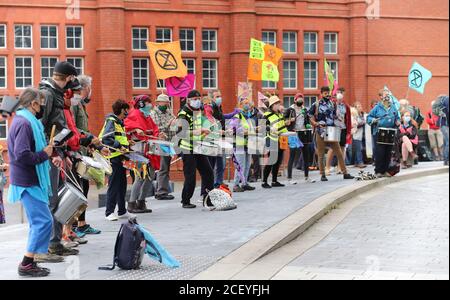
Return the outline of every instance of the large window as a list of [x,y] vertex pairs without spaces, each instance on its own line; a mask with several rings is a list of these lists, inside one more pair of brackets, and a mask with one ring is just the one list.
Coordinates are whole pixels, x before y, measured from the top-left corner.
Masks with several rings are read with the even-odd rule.
[[194,52],[195,50],[195,30],[193,29],[180,29],[180,36],[181,50],[187,52]]
[[161,90],[166,88],[165,80],[159,79],[157,81],[157,89],[160,89]]
[[304,61],[304,88],[307,89],[317,89],[317,61]]
[[202,31],[202,47],[203,51],[208,52],[217,52],[218,49],[217,44],[218,37],[217,30],[216,30],[207,29]]
[[6,48],[6,25],[2,24],[0,24],[0,48]]
[[21,49],[31,49],[32,47],[32,26],[30,25],[15,25],[15,48]]
[[84,74],[84,59],[80,57],[68,57],[67,60],[70,63],[75,67],[78,73],[78,75],[80,75]]
[[339,73],[338,62],[336,61],[328,61],[328,63],[334,75],[335,80],[339,81]]
[[41,28],[41,48],[44,49],[57,49],[58,47],[58,35],[57,26],[53,25],[42,25]]
[[293,60],[286,60],[284,61],[283,62],[283,79],[284,89],[297,89],[297,61]]
[[165,43],[172,42],[172,29],[170,28],[157,28],[156,31],[156,42],[159,43]]
[[297,32],[284,32],[283,35],[283,49],[285,53],[289,53],[293,54],[297,53]]
[[42,57],[41,60],[41,78],[43,79],[47,79],[52,77],[55,64],[57,63],[58,59],[57,57]]
[[133,88],[136,89],[146,89],[149,87],[148,66],[149,61],[145,58],[134,58],[133,61]]
[[16,88],[25,88],[29,86],[32,86],[33,82],[33,64],[32,57],[16,57],[15,60],[15,70],[16,84]]
[[306,95],[304,98],[304,103],[305,107],[309,108],[317,102],[318,98],[318,96]]
[[7,61],[6,57],[2,56],[0,56],[0,89],[5,89],[7,85]]
[[305,32],[304,35],[304,53],[307,54],[317,54],[317,33],[315,32]]
[[83,49],[83,27],[81,26],[67,26],[66,29],[66,45],[67,49]]
[[147,50],[147,41],[149,41],[148,32],[148,28],[143,28],[133,27],[132,30],[132,49],[135,50]]
[[295,96],[291,95],[287,96],[284,96],[283,99],[283,104],[285,108],[291,107],[294,102]]
[[268,81],[262,81],[262,88],[265,89],[275,89],[277,88],[277,84],[276,82]]
[[207,60],[203,60],[203,88],[206,89],[217,89],[218,87],[218,72],[217,67],[218,61],[213,59],[205,59]]
[[324,44],[325,54],[337,54],[338,52],[338,34],[336,33],[325,33],[324,40]]

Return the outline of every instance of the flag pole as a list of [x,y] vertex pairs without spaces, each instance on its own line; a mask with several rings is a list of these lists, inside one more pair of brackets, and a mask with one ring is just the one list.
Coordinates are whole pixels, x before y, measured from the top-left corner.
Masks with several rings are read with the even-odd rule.
[[409,97],[409,96],[411,88],[409,86],[407,92],[405,99],[407,99],[408,101]]

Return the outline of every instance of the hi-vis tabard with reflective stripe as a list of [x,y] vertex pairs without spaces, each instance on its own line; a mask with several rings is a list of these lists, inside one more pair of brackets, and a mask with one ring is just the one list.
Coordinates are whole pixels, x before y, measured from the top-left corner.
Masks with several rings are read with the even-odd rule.
[[[112,117],[108,117],[110,118],[107,118],[103,127],[99,135],[99,137],[100,141],[103,137],[104,131],[107,123],[110,121],[114,122],[115,130],[115,140],[120,143],[121,146],[127,147],[129,146],[129,142],[126,135],[125,127],[118,123],[116,119]],[[122,155],[122,153],[118,152],[112,152],[110,156],[106,157],[106,158],[110,159]]]
[[202,118],[201,113],[197,113],[194,121],[193,116],[192,116],[185,111],[183,110],[178,114],[178,118],[185,118],[189,123],[189,132],[185,135],[188,137],[180,139],[179,146],[182,149],[191,152],[194,150],[194,142],[203,140],[201,135],[193,135],[193,131],[197,129],[201,129],[202,127]]
[[243,112],[240,113],[235,115],[234,118],[236,118],[240,120],[241,125],[243,129],[248,131],[249,134],[245,135],[241,134],[236,136],[236,145],[241,147],[249,145],[248,144],[248,135],[251,134],[255,134],[255,129],[251,120],[246,119],[242,113]]
[[267,120],[268,120],[270,124],[270,128],[274,128],[276,129],[276,133],[271,130],[267,130],[267,134],[266,136],[273,141],[278,143],[280,135],[283,133],[289,132],[286,126],[284,117],[282,114],[271,112],[266,112],[264,115]]

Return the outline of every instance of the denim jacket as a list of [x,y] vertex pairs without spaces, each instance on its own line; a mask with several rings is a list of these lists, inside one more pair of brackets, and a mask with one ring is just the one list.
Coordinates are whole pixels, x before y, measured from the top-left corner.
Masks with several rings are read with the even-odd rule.
[[367,123],[372,125],[375,119],[379,119],[379,123],[374,126],[375,131],[372,133],[377,134],[379,128],[397,128],[396,124],[398,123],[399,119],[398,112],[394,105],[391,105],[387,110],[384,105],[380,102],[375,106],[369,114],[367,118]]

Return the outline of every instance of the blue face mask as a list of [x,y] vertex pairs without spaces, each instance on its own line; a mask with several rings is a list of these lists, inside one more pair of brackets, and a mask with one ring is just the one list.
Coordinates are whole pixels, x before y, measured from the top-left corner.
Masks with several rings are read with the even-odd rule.
[[215,101],[216,105],[221,106],[222,105],[222,101],[223,101],[221,97],[218,97],[218,99],[217,97]]
[[251,105],[244,105],[243,108],[244,111],[247,112],[249,111],[251,107],[249,106]]
[[201,100],[197,100],[198,99],[194,100],[191,100],[190,103],[191,108],[199,110],[197,109],[201,109],[202,105],[202,104]]
[[411,121],[411,117],[405,117],[404,120],[406,123],[410,123]]
[[146,105],[145,107],[140,109],[140,110],[146,117],[150,116],[152,108],[152,105]]

